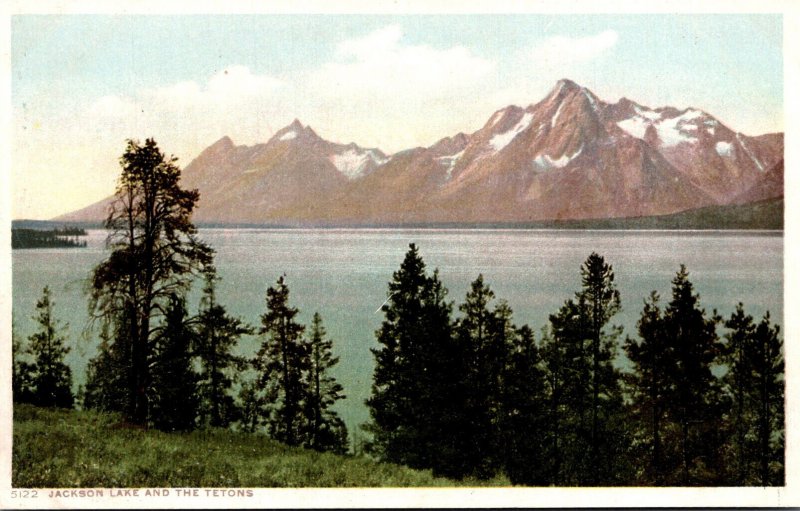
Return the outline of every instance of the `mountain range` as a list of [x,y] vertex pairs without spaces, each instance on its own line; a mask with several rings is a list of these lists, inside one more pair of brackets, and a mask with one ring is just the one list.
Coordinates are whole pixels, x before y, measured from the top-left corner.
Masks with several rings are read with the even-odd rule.
[[[710,114],[694,108],[649,108],[626,98],[607,104],[586,88],[566,79],[560,80],[544,99],[527,107],[509,106],[493,113],[478,131],[445,137],[429,147],[417,147],[387,155],[379,149],[328,142],[297,120],[275,133],[267,143],[239,147],[227,136],[214,143],[183,169],[182,186],[199,189],[201,198],[193,218],[199,223],[311,225],[360,225],[520,223],[535,221],[636,217],[668,214],[707,206],[742,204],[783,196],[783,133],[748,136],[732,130]],[[55,219],[61,221],[94,221],[103,220],[110,198]]]

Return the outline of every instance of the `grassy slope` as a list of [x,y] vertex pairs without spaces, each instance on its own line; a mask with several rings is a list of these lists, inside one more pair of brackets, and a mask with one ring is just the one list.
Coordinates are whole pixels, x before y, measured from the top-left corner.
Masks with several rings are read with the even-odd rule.
[[[432,476],[429,471],[418,471],[395,465],[378,463],[362,457],[341,456],[285,446],[264,436],[217,430],[169,434],[152,430],[118,429],[112,427],[118,420],[116,416],[86,411],[52,410],[17,404],[14,415],[12,486],[26,488],[51,487],[61,488],[84,487],[420,487],[475,485],[475,481],[457,482]],[[507,484],[500,480],[488,484]]]

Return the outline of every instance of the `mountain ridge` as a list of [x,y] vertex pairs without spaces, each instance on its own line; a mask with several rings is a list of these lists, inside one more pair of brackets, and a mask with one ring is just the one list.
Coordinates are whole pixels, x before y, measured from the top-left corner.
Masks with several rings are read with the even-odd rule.
[[[200,190],[201,198],[194,217],[200,223],[285,223],[311,225],[514,222],[636,217],[668,214],[713,205],[738,204],[783,196],[783,133],[748,136],[732,130],[711,115],[697,108],[648,107],[626,98],[610,104],[571,80],[561,79],[543,99],[524,108],[513,104],[495,111],[477,131],[443,137],[428,147],[416,147],[388,155],[379,149],[327,141],[297,119],[274,134],[266,143],[239,147],[226,135],[209,146],[183,169],[182,185]],[[111,199],[104,200],[60,217],[55,221],[90,221],[99,219]],[[780,163],[780,172],[772,171]]]

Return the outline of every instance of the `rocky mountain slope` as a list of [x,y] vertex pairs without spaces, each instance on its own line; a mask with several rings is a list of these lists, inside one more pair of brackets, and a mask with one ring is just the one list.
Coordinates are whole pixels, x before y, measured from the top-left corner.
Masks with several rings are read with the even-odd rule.
[[[560,80],[544,99],[527,107],[509,106],[493,113],[481,129],[444,138],[431,146],[415,148],[388,155],[377,149],[328,142],[297,120],[279,131],[266,143],[253,146],[236,146],[227,136],[210,146],[183,170],[183,185],[200,190],[201,200],[194,219],[199,222],[270,224],[346,225],[519,222],[542,220],[635,217],[666,214],[711,205],[738,204],[783,196],[783,134],[770,134],[753,137],[735,132],[708,113],[696,109],[650,108],[626,99],[607,104],[589,90],[569,80]],[[108,199],[57,219],[87,221],[103,219]]]

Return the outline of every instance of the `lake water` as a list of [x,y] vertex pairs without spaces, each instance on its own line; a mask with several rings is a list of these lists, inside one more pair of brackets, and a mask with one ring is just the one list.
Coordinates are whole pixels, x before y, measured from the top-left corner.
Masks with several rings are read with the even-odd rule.
[[[624,310],[613,319],[633,336],[644,298],[653,290],[659,291],[665,304],[670,298],[670,283],[681,263],[686,265],[704,307],[729,317],[740,300],[748,313],[758,318],[768,309],[776,323],[783,324],[783,238],[780,232],[730,232],[503,230],[295,229],[202,229],[199,236],[217,250],[216,265],[222,279],[218,287],[218,299],[230,312],[257,326],[265,309],[265,290],[285,272],[292,304],[301,310],[300,319],[308,325],[315,310],[321,314],[340,360],[334,374],[343,385],[348,398],[337,407],[351,430],[369,418],[364,402],[371,390],[373,359],[369,349],[377,346],[374,335],[384,316],[378,311],[387,296],[387,284],[403,259],[409,243],[416,243],[430,271],[436,267],[457,308],[471,283],[480,272],[499,298],[509,301],[517,325],[528,323],[538,332],[547,320],[580,286],[579,266],[593,250],[613,265]],[[103,230],[91,230],[87,237],[87,249],[13,250],[13,307],[16,332],[22,339],[34,331],[33,310],[45,284],[52,288],[56,316],[67,324],[72,351],[68,357],[77,384],[84,382],[86,362],[96,354],[97,334],[87,330],[86,298],[82,290],[91,269],[106,256]],[[253,354],[261,341],[255,336],[243,340],[241,352]],[[201,285],[197,285],[189,309],[195,311]]]

